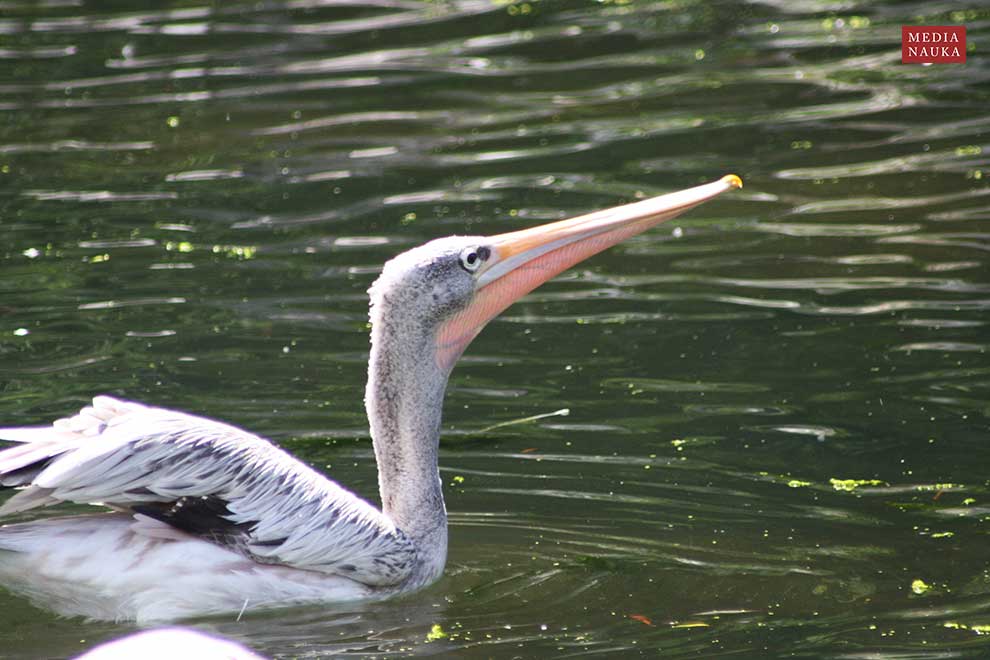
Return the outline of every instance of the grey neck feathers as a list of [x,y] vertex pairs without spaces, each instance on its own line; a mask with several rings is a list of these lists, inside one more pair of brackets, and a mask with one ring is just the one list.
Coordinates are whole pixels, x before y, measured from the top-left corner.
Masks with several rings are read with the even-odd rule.
[[379,473],[379,484],[383,512],[408,536],[416,541],[428,562],[438,563],[441,570],[446,554],[447,520],[438,467],[438,450],[442,405],[449,372],[436,366],[434,356],[435,350],[432,334],[427,325],[413,314],[396,313],[390,309],[386,296],[382,295],[372,307],[372,342],[365,400]]

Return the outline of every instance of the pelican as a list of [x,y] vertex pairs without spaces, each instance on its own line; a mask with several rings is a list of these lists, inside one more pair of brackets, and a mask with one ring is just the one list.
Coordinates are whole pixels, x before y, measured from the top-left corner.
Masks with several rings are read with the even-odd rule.
[[194,658],[198,660],[266,660],[261,656],[256,654],[244,646],[218,636],[214,636],[192,629],[175,627],[150,630],[137,633],[102,644],[75,658],[75,660],[131,660],[138,658],[145,660],[171,660],[182,657]]
[[0,486],[18,489],[0,508],[0,517],[58,503],[101,504],[113,511],[21,522],[0,527],[0,584],[61,615],[144,623],[291,605],[383,598],[421,588],[441,576],[447,554],[447,518],[438,467],[441,410],[449,374],[458,358],[484,325],[519,298],[572,265],[742,184],[738,176],[728,175],[715,182],[562,221],[489,237],[457,236],[437,239],[390,259],[370,289],[371,344],[365,402],[378,471],[380,510],[259,436],[219,421],[100,395],[73,416],[47,426],[0,429],[0,438],[18,443],[0,453]]

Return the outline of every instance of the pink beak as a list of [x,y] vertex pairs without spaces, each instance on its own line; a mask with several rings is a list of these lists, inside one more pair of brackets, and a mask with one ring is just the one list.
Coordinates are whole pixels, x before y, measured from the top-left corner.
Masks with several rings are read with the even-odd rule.
[[442,367],[450,368],[485,324],[530,291],[573,265],[626,239],[641,233],[731,189],[743,187],[739,176],[729,174],[714,182],[645,200],[531,228],[489,237],[488,243],[493,253],[476,274],[477,291],[473,300],[466,308],[444,323],[437,336],[437,360]]

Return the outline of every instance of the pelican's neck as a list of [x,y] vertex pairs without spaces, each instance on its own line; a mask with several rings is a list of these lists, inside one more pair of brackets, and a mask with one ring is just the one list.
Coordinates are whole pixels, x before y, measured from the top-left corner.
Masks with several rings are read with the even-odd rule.
[[372,309],[372,343],[365,401],[378,468],[382,511],[441,568],[446,554],[447,520],[438,467],[438,450],[442,405],[449,372],[436,366],[432,336],[414,320],[403,314],[389,313],[386,301],[378,301]]

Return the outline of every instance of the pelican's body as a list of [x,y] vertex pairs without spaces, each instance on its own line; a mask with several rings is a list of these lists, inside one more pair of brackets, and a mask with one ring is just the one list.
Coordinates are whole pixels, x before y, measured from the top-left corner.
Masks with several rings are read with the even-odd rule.
[[305,603],[379,598],[420,588],[440,577],[446,559],[447,521],[438,469],[438,445],[442,404],[448,376],[459,355],[484,325],[512,302],[571,265],[742,183],[732,175],[714,183],[570,220],[493,237],[453,237],[435,240],[391,259],[371,290],[372,344],[365,400],[379,472],[380,510],[263,439],[238,428],[196,416],[101,396],[78,414],[47,427],[0,429],[0,438],[21,443],[0,453],[0,485],[20,490],[0,508],[2,516],[60,502],[102,503],[116,512],[12,524],[0,528],[0,583],[59,613],[99,619],[153,621]]
[[0,582],[62,614],[113,620],[158,621],[291,604],[362,599],[412,588],[438,577],[443,559],[421,562],[412,541],[374,507],[266,441],[234,427],[195,416],[99,396],[92,406],[48,429],[19,429],[0,434],[28,442],[0,454],[0,483],[8,485],[25,477],[10,469],[23,456],[61,452],[0,510],[9,513],[58,501],[102,502],[124,512],[82,515],[0,527]]

